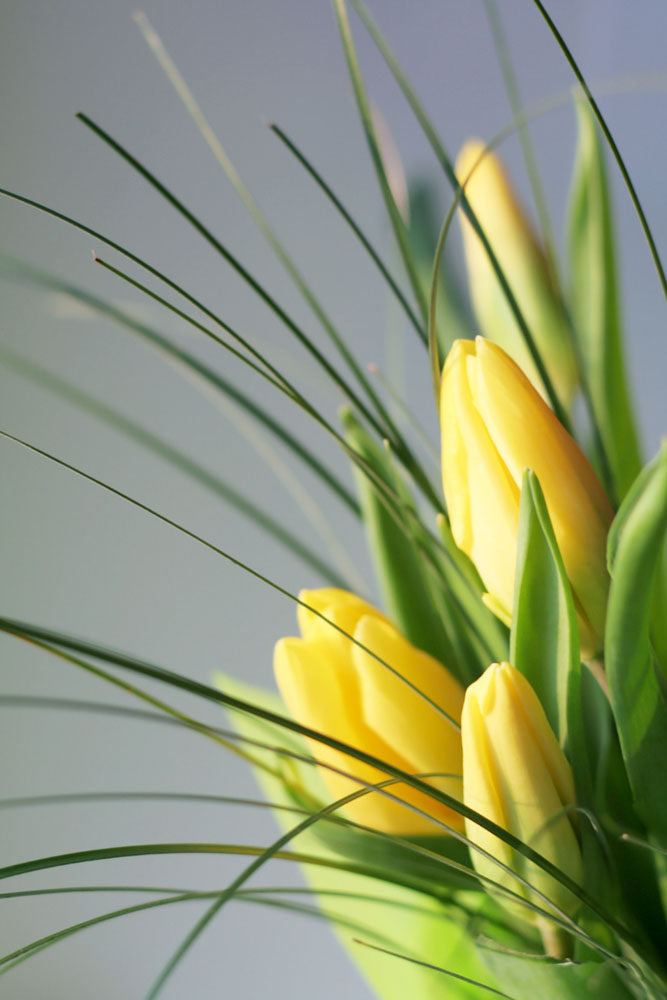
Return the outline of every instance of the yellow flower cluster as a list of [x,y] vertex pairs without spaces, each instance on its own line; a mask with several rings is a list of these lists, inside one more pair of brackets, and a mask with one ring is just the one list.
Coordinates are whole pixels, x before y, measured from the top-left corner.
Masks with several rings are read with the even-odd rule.
[[[286,707],[299,722],[427,783],[527,843],[577,883],[582,877],[572,770],[527,679],[508,663],[494,663],[465,691],[443,665],[409,643],[381,613],[349,592],[327,589],[301,592],[298,613],[301,637],[280,639],[275,648],[275,673]],[[542,387],[527,364],[529,377],[499,344],[480,337],[455,343],[443,367],[440,407],[443,488],[454,541],[476,566],[486,590],[485,603],[509,625],[512,619],[520,496],[524,469],[532,468],[540,483],[569,580],[578,617],[582,657],[593,657],[602,645],[608,585],[604,549],[613,511],[592,466],[541,396]],[[385,832],[411,836],[466,832],[477,873],[527,899],[531,893],[513,872],[563,909],[571,909],[574,901],[562,885],[489,831],[426,793],[401,782],[387,784],[387,771],[311,739],[311,747],[331,794],[337,799],[365,789],[345,810],[349,820]],[[480,144],[467,145],[457,165],[460,179],[466,180],[470,205],[505,265],[531,323],[542,331],[547,365],[556,374],[560,397],[571,397],[571,367],[563,320],[549,286],[543,257],[495,158],[480,159]],[[483,330],[497,297],[496,280],[469,222],[463,223],[473,301]],[[514,331],[504,345],[522,361]]]

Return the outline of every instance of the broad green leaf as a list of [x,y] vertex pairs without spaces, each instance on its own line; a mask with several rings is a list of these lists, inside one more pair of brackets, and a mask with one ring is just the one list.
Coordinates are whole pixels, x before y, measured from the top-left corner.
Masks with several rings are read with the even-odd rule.
[[655,657],[662,671],[662,675],[658,680],[662,682],[663,692],[667,686],[667,615],[664,611],[667,607],[667,537],[662,544],[656,575],[651,622],[651,638]]
[[586,788],[586,801],[591,799],[590,772],[581,716],[581,675],[577,620],[570,586],[539,482],[532,470],[525,470],[521,494],[513,618],[510,640],[510,661],[528,679],[538,695],[550,723],[562,746],[568,749],[575,773],[580,794]]
[[[608,831],[607,844],[613,861],[615,878],[609,880],[609,895],[617,911],[620,905],[625,909],[628,925],[634,928],[636,935],[651,941],[658,954],[664,949],[664,943],[667,939],[667,927],[657,879],[658,855],[622,835],[639,829],[632,794],[616,732],[608,725],[606,745],[596,770],[596,814],[602,821],[604,830]],[[597,703],[597,712],[591,712],[592,704],[585,698],[583,703],[588,728],[600,725],[604,708],[607,716],[612,716],[605,698],[603,704]],[[591,679],[591,685],[603,699],[600,690],[589,674],[585,674],[583,680]],[[640,830],[640,839],[645,841],[645,832]]]
[[478,949],[486,965],[506,992],[515,1000],[583,1000],[587,997],[609,1000],[630,1000],[637,995],[630,990],[621,977],[619,967],[609,962],[585,962],[577,964],[527,956],[520,956],[483,946]]
[[611,202],[604,157],[598,128],[588,103],[582,96],[575,101],[578,125],[578,145],[570,196],[569,219],[569,251],[572,315],[581,351],[581,358],[597,424],[607,456],[617,499],[622,499],[641,468],[640,452],[624,357],[616,269],[616,254]]
[[[335,908],[337,916],[367,925],[384,946],[390,941],[396,951],[424,961],[434,963],[480,982],[496,985],[478,957],[465,925],[436,900],[399,885],[385,883],[352,873],[308,867],[304,870],[308,881],[319,892],[342,890],[363,896],[383,896],[385,901],[337,898]],[[351,957],[361,969],[370,985],[383,1000],[405,1000],[408,996],[426,1000],[479,1000],[479,988],[443,977],[440,973],[406,962],[399,962],[389,956],[355,944],[350,933],[338,928],[336,933]],[[266,723],[235,713],[232,720],[242,735],[284,745],[286,737],[302,753],[309,756],[309,747],[299,737],[273,727],[269,733]],[[215,682],[227,692],[281,712],[283,707],[278,697],[228,676],[218,675]],[[286,776],[295,777],[305,794],[321,802],[327,798],[318,770],[310,765],[286,764]],[[291,796],[282,780],[258,768],[254,773],[262,789],[271,802],[291,802]],[[327,855],[327,848],[317,836],[316,828],[307,831],[299,840],[299,845],[317,843],[318,854]],[[283,828],[294,821],[281,813],[276,813],[276,819]],[[325,908],[330,902],[324,894],[319,901]],[[337,853],[330,847],[328,852],[336,858]]]
[[[636,824],[616,737],[611,731],[609,706],[598,683],[589,670],[580,668],[576,617],[569,584],[538,481],[531,471],[525,472],[521,503],[515,598],[510,658],[535,687],[551,724],[568,753],[575,778],[578,803],[598,816],[611,817],[615,829],[626,829]],[[658,939],[665,927],[656,890],[653,859],[622,841],[613,833],[607,845],[616,864],[617,876],[612,879],[598,831],[584,814],[578,821],[585,874],[584,888],[609,911],[623,912],[628,925],[642,924],[644,935],[654,928]],[[615,944],[600,920],[587,918],[587,928],[598,940]]]
[[[600,706],[601,691],[589,672],[582,676],[576,614],[570,586],[539,482],[532,470],[525,470],[521,495],[513,621],[510,638],[510,660],[528,679],[538,695],[550,723],[561,744],[568,754],[573,771],[579,804],[593,810],[596,804],[593,778],[595,767],[603,756],[607,732],[604,705]],[[579,825],[585,876],[584,886],[591,895],[609,907],[610,901],[610,881],[599,841],[590,823],[585,818]],[[597,920],[588,930],[593,934],[600,924]],[[593,714],[600,708],[602,715]]]
[[[424,578],[424,561],[411,543],[410,535],[400,527],[381,499],[371,480],[355,465],[354,469],[364,524],[375,571],[388,614],[407,638],[419,648],[429,653],[447,665],[452,667],[455,655],[436,610]],[[392,467],[388,455],[376,444],[351,412],[347,409],[342,415],[346,441],[383,482],[401,494],[402,503],[412,508],[414,504],[407,488]]]
[[612,575],[606,627],[606,668],[612,706],[619,734],[622,751],[637,810],[649,833],[661,847],[667,848],[667,799],[665,795],[665,762],[667,758],[667,707],[658,682],[650,638],[653,588],[667,528],[667,449],[664,445],[658,457],[640,476],[637,485],[631,489],[618,515],[619,526],[613,529],[610,538],[610,567]]

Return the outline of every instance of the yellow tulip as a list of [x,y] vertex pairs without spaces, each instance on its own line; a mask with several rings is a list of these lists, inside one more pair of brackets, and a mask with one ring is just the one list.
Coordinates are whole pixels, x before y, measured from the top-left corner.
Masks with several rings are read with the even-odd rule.
[[[493,664],[466,691],[462,717],[463,769],[463,795],[465,804],[526,843],[579,884],[582,879],[582,861],[576,830],[575,814],[567,808],[575,803],[574,783],[571,769],[550,727],[538,698],[528,681],[508,663]],[[471,841],[520,875],[562,909],[571,911],[577,906],[574,896],[557,881],[498,838],[470,820],[466,820],[466,833]],[[473,849],[471,854],[475,870],[544,908],[544,902],[482,854]],[[531,920],[531,909],[521,906],[522,915]]]
[[[465,186],[466,197],[502,269],[549,373],[558,397],[565,406],[570,402],[577,378],[577,372],[566,315],[557,293],[543,252],[497,156],[490,152],[480,159],[485,147],[479,139],[468,140],[460,152],[455,168],[458,181]],[[459,211],[472,304],[481,332],[504,348],[519,365],[543,396],[543,384],[482,243],[464,213]]]
[[[339,589],[301,590],[299,599],[322,614],[327,621],[302,606],[297,607],[301,638],[282,638],[274,649],[274,670],[280,692],[291,715],[301,724],[333,737],[411,774],[452,776],[425,778],[431,785],[461,799],[461,742],[459,729],[382,664],[328,623],[332,622],[378,656],[459,723],[464,690],[438,661],[412,646],[382,614],[355,595]],[[442,835],[442,828],[407,807],[374,790],[345,806],[347,818],[389,833],[413,835]],[[389,779],[389,774],[311,739],[311,751],[317,760],[372,785]],[[390,785],[387,791],[461,831],[463,827],[462,817],[431,798],[402,784]],[[331,794],[336,800],[364,787],[357,781],[324,767],[320,771]]]
[[512,616],[521,481],[525,467],[533,469],[540,483],[571,586],[579,622],[582,656],[591,657],[600,649],[603,634],[608,586],[606,563],[606,537],[614,512],[589,461],[515,363],[498,346],[480,337],[475,341],[460,340],[454,344],[444,366],[441,388],[441,417],[443,486],[455,542],[473,560],[487,590],[486,601],[495,613],[509,624]]

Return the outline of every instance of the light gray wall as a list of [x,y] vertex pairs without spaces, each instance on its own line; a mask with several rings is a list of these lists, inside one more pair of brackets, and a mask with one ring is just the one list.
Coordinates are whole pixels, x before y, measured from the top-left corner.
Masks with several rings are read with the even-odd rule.
[[[132,3],[122,0],[0,0],[0,184],[74,215],[163,268],[287,365],[332,420],[339,400],[288,334],[216,254],[128,168],[72,117],[83,109],[152,167],[324,346],[325,340],[176,100],[131,20]],[[388,231],[353,103],[330,5],[324,0],[190,0],[148,0],[147,9],[241,173],[363,362],[384,360],[388,302],[384,288],[339,220],[262,122],[262,115],[278,121],[302,145],[390,259]],[[206,681],[217,667],[271,687],[271,644],[296,626],[289,602],[206,550],[130,506],[8,442],[0,443],[2,612],[118,646]],[[232,424],[175,371],[122,330],[13,282],[2,282],[2,344],[65,376],[167,438],[254,498],[315,546],[321,544],[281,485]],[[247,769],[199,737],[85,714],[1,708],[2,796],[60,791],[142,789],[255,795]],[[237,513],[125,439],[0,368],[0,426],[97,475],[225,548],[290,589],[319,582]],[[211,926],[163,996],[230,997],[364,997],[364,987],[324,926],[235,904]],[[509,114],[481,2],[387,0],[371,4],[452,151],[471,133],[490,136]],[[267,842],[276,828],[262,812],[210,806],[115,804],[2,811],[3,862],[108,844],[178,840]],[[45,952],[3,979],[3,994],[17,999],[138,997],[196,916],[192,906],[119,921]],[[137,310],[253,392],[260,391],[240,366],[92,264],[90,250],[104,251],[99,242],[5,200],[0,203],[0,249]],[[663,70],[667,9],[660,0],[588,0],[574,4],[549,4],[590,79]],[[629,201],[615,176],[632,376],[649,455],[664,431],[665,303]],[[655,89],[602,100],[661,246],[665,246],[665,93]],[[17,879],[15,888],[116,882],[222,886],[239,865],[209,858],[122,861]],[[568,88],[571,74],[529,0],[502,0],[524,97],[529,104]],[[11,639],[2,640],[2,691],[123,701],[104,684]],[[429,150],[357,21],[353,23],[371,92],[390,124],[409,173],[430,176],[441,187],[443,215],[449,197]],[[119,897],[68,896],[44,900],[1,901],[4,950],[122,902]],[[572,155],[573,115],[566,108],[539,120],[533,131],[555,219],[562,219]],[[290,461],[366,579],[370,572],[357,527],[317,484]],[[426,357],[410,342],[409,396],[435,438]],[[347,476],[333,445],[261,390],[262,399]],[[514,140],[505,154],[522,182],[521,159]],[[265,878],[278,885],[296,877],[276,866]],[[219,722],[219,714],[204,707],[201,716]]]

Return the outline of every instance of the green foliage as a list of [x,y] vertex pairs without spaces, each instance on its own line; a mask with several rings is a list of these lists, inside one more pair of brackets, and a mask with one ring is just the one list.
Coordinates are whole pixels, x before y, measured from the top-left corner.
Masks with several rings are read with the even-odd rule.
[[575,103],[578,127],[578,145],[570,198],[569,225],[569,256],[572,316],[581,353],[582,373],[588,388],[597,425],[606,453],[615,495],[621,500],[641,468],[640,452],[624,357],[616,269],[616,253],[611,203],[604,156],[598,129],[589,105],[581,96]]
[[636,995],[620,976],[618,966],[612,962],[584,962],[580,964],[553,961],[545,958],[527,955],[519,959],[515,956],[491,947],[479,949],[486,965],[514,1000],[562,1000],[582,1000],[586,997],[602,997],[606,1000],[630,1000]]
[[657,459],[642,472],[628,494],[619,512],[609,540],[609,562],[612,575],[605,640],[607,674],[612,705],[628,775],[638,813],[650,834],[660,846],[667,849],[667,799],[664,794],[665,778],[663,763],[667,758],[667,705],[658,680],[650,636],[653,590],[667,527],[667,449],[663,447]]
[[[570,587],[539,482],[533,471],[525,470],[521,496],[513,618],[510,639],[510,662],[528,678],[539,697],[551,726],[564,748],[573,743],[571,756],[580,772],[580,780],[588,769],[585,761],[579,699],[580,671],[577,621]],[[591,782],[588,775],[584,784]]]

